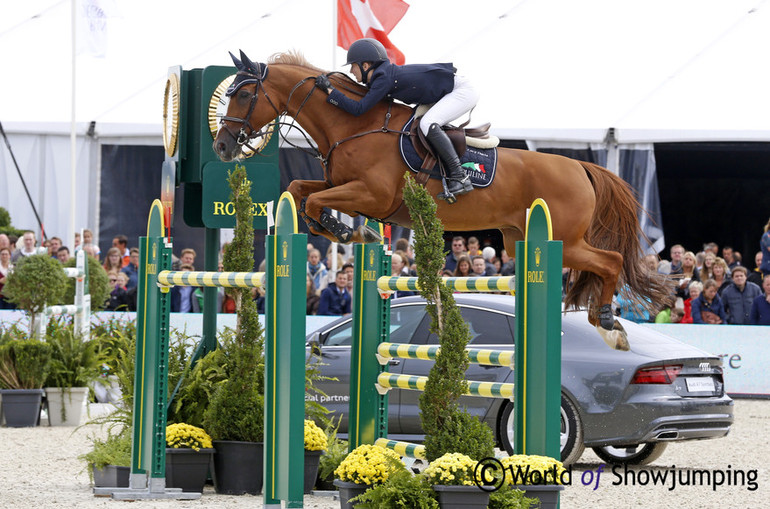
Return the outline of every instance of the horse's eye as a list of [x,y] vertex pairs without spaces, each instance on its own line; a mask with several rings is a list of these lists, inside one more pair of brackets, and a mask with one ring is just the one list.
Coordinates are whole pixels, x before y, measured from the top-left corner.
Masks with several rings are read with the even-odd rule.
[[239,100],[249,100],[251,96],[250,92],[245,90],[240,90],[238,96]]

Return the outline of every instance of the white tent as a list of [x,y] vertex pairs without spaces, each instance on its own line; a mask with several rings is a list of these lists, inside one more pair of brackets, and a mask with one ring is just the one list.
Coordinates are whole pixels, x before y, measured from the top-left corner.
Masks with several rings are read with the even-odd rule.
[[[482,90],[482,100],[473,115],[475,121],[489,121],[500,138],[529,140],[540,144],[573,142],[605,144],[611,128],[610,153],[615,144],[695,140],[746,141],[770,140],[770,102],[766,98],[770,77],[765,54],[770,45],[770,5],[767,0],[654,0],[640,1],[596,0],[497,0],[471,4],[460,0],[415,1],[390,36],[410,62],[451,61]],[[340,70],[345,51],[334,47],[334,0],[292,0],[230,4],[196,0],[114,0],[106,6],[107,53],[101,59],[82,54],[75,59],[78,192],[75,198],[78,227],[98,225],[99,144],[161,144],[161,99],[168,66],[190,68],[230,64],[227,52],[242,49],[254,60],[265,60],[273,53],[297,48],[318,67]],[[67,0],[29,0],[0,6],[0,120],[9,134],[16,156],[49,231],[65,233],[71,202],[69,198],[69,136],[72,106],[71,3]],[[16,224],[34,224],[32,212],[6,150],[0,158],[0,205],[10,210]],[[96,128],[86,136],[91,121]]]

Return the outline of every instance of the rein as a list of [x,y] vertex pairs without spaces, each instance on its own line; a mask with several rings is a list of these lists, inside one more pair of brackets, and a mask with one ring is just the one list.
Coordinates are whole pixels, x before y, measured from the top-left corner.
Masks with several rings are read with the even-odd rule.
[[[289,114],[288,107],[295,92],[310,79],[316,79],[312,77],[304,78],[293,86],[286,100],[286,108],[281,111],[276,107],[263,84],[263,77],[250,73],[246,73],[255,77],[256,86],[245,118],[223,116],[220,123],[235,140],[238,145],[246,147],[253,151],[258,152],[248,143],[251,139],[264,136],[273,132],[277,126],[279,135],[284,142],[311,155],[320,161],[324,169],[324,178],[329,186],[333,187],[329,166],[329,161],[334,150],[343,143],[371,134],[379,133],[408,134],[408,132],[398,129],[389,129],[389,123],[392,116],[392,101],[388,102],[388,107],[382,127],[354,134],[332,143],[325,157],[304,130],[295,125],[301,111],[317,87],[312,87],[300,104],[290,123],[279,120]],[[279,119],[277,122],[268,124],[260,130],[254,129],[249,120],[256,106],[260,89]],[[292,143],[279,128],[286,125],[290,129],[296,129],[300,132],[311,149],[307,149]],[[228,127],[225,121],[240,123],[241,127],[237,135]],[[345,87],[346,90],[359,94],[358,91]],[[329,74],[343,74],[337,72]],[[249,132],[245,131],[248,126]]]

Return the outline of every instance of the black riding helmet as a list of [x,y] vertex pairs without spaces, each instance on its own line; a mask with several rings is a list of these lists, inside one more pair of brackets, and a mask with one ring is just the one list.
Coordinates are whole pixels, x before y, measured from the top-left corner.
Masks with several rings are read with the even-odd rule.
[[371,62],[375,67],[381,63],[389,60],[387,54],[385,47],[378,40],[371,38],[363,38],[352,43],[348,50],[347,57],[347,61],[345,65],[357,64],[361,72],[363,82],[365,85],[367,81],[367,77],[362,67],[362,63],[367,62]]

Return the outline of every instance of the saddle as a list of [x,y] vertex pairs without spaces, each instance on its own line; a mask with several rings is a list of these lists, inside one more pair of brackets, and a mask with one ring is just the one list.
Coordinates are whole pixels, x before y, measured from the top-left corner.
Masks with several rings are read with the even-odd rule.
[[[441,127],[449,138],[458,156],[462,158],[468,146],[480,148],[493,148],[498,145],[499,139],[489,134],[491,123],[487,123],[473,128],[465,128],[466,123],[460,126],[445,125]],[[430,171],[436,164],[437,158],[428,142],[419,127],[422,116],[428,107],[424,106],[419,106],[416,111],[416,117],[409,130],[409,136],[412,144],[418,155],[423,161],[419,171],[415,177],[416,182],[423,186],[427,183],[430,176]]]

